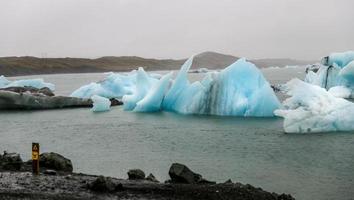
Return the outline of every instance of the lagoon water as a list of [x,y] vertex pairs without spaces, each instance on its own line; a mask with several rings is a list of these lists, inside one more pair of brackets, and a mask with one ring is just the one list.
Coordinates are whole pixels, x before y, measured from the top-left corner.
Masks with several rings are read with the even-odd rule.
[[[71,159],[76,172],[105,175],[123,178],[127,177],[126,172],[132,168],[140,168],[147,173],[152,173],[161,181],[168,179],[168,168],[174,162],[180,162],[185,164],[208,179],[223,182],[230,178],[234,181],[251,184],[269,191],[292,194],[296,199],[305,200],[345,200],[354,199],[354,132],[340,133],[292,134],[284,134],[282,127],[282,118],[252,118],[201,116],[193,115],[185,116],[167,112],[153,113],[142,113],[126,112],[120,107],[113,107],[110,112],[100,113],[93,113],[87,108],[40,111],[0,111],[0,149],[21,153],[25,160],[30,158],[31,142],[35,141],[41,143],[41,152],[50,151],[58,152]],[[90,82],[100,80],[104,74],[69,74],[30,76],[31,77],[42,77],[47,81],[56,84],[56,94],[67,95],[80,86]],[[304,77],[304,68],[289,68],[287,69],[266,69],[262,71],[271,83],[283,83],[293,77]],[[191,74],[191,80],[200,79],[201,74]],[[12,77],[16,79],[25,77]]]

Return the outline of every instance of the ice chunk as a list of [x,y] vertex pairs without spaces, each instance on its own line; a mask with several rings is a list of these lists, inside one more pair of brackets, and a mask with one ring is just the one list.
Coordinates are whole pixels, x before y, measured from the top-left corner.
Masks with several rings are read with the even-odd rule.
[[91,98],[92,102],[93,100],[93,104],[92,111],[94,112],[98,112],[109,111],[110,109],[111,103],[109,99],[107,98],[96,95],[93,95]]
[[350,85],[354,87],[354,61],[351,62],[342,69],[339,74],[342,78],[346,80],[348,86],[349,85]]
[[342,68],[346,66],[349,63],[354,60],[354,51],[346,51],[348,52],[334,53],[333,53],[328,56],[323,58],[321,63],[327,66],[336,65]]
[[178,99],[180,95],[186,87],[190,84],[188,80],[188,72],[193,62],[193,56],[187,60],[182,66],[175,79],[171,87],[167,93],[164,99],[163,104],[163,108],[166,110],[173,110],[173,107]]
[[22,80],[8,81],[4,76],[0,76],[0,88],[9,87],[23,87],[27,86],[32,87],[39,89],[46,87],[53,91],[55,90],[55,88],[54,84],[50,83],[46,83],[43,79],[26,79]]
[[334,87],[338,86],[342,86],[351,90],[350,93],[354,93],[354,60],[353,62],[354,56],[353,51],[349,52],[331,54],[330,56],[324,58],[323,64],[329,65],[327,66],[320,66],[319,70],[315,74],[315,72],[309,70],[305,78],[306,82],[317,85],[324,88],[328,90]]
[[344,86],[336,86],[331,88],[327,91],[331,94],[336,97],[343,98],[351,98],[351,91],[352,93],[351,89],[348,88]]
[[293,79],[287,83],[288,93],[291,97],[285,100],[283,104],[284,105],[284,109],[279,109],[274,112],[277,116],[284,117],[284,126],[285,132],[292,133],[321,132],[336,131],[345,131],[354,130],[354,119],[353,115],[354,111],[354,104],[342,98],[337,98],[323,88],[315,85],[309,84],[298,79]]
[[135,109],[134,107],[134,111],[141,112],[150,112],[159,111],[161,110],[161,106],[165,93],[169,86],[172,75],[172,71],[162,77],[158,82],[153,85],[144,98],[137,103]]
[[[280,104],[269,84],[254,64],[248,62],[244,59],[240,59],[236,62],[220,72],[207,73],[203,80],[190,84],[188,80],[188,72],[193,60],[193,56],[185,62],[178,74],[175,80],[163,99],[162,108],[159,107],[163,92],[168,82],[169,75],[164,76],[158,84],[154,85],[149,83],[141,77],[136,84],[143,83],[144,87],[137,85],[137,90],[131,95],[127,95],[123,97],[124,103],[127,103],[126,110],[145,111],[156,111],[161,109],[186,114],[204,114],[217,115],[240,116],[254,116],[263,117],[274,116],[273,111],[279,108]],[[151,92],[146,91],[151,89]]]
[[[132,94],[135,89],[138,71],[134,70],[132,72],[123,74],[117,73],[109,73],[107,77],[103,80],[96,83],[92,83],[85,85],[74,91],[71,95],[72,97],[89,98],[94,95],[97,95],[108,98],[121,98],[125,95]],[[152,82],[159,80],[153,77],[160,77],[156,74],[147,75],[148,80]]]
[[273,111],[278,108],[279,108],[280,104],[269,84],[255,65],[243,59],[240,59],[220,72],[209,73],[203,80],[202,82],[196,82],[183,88],[173,107],[173,110],[180,113],[191,114],[202,114],[236,116],[256,116],[260,117],[273,116]]
[[138,102],[143,99],[148,92],[152,85],[154,81],[152,81],[150,77],[148,75],[144,70],[144,69],[140,67],[137,72],[136,79],[136,84],[133,88],[132,94],[123,96],[123,100],[124,110],[133,110]]
[[11,82],[5,78],[7,77],[4,77],[2,74],[0,77],[0,88],[2,88],[9,84]]

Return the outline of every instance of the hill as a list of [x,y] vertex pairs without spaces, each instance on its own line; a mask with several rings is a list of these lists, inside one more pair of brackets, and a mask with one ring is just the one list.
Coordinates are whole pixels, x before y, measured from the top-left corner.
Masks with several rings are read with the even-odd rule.
[[[67,73],[103,72],[110,71],[130,71],[139,67],[143,67],[147,70],[170,70],[179,69],[185,60],[185,59],[178,60],[168,59],[153,59],[134,56],[122,56],[118,57],[112,56],[108,56],[95,59],[81,58],[45,58],[31,57],[25,56],[27,57],[0,57],[0,75],[11,76],[25,75],[42,74]],[[218,69],[226,67],[238,59],[238,57],[212,52],[205,52],[195,56],[194,62],[191,68],[201,68]],[[259,67],[280,66],[291,65],[297,65],[310,64],[311,62],[293,60],[289,59],[260,59],[256,60],[249,60],[254,63]]]

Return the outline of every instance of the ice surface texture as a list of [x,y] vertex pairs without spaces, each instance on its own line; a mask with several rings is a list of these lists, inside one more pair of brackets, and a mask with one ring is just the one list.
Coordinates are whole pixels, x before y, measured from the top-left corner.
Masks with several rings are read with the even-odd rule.
[[129,110],[147,112],[166,110],[184,114],[204,114],[230,116],[246,116],[269,117],[274,116],[273,111],[281,106],[269,84],[254,64],[248,62],[244,59],[240,59],[236,62],[220,72],[207,73],[203,80],[190,83],[188,79],[188,73],[193,61],[193,57],[186,61],[169,88],[171,73],[164,76],[158,81],[152,82],[147,78],[147,74],[143,70],[138,72],[137,79],[137,83],[133,94],[124,96],[123,99],[125,110]]
[[0,88],[17,87],[23,87],[28,86],[40,89],[46,87],[53,91],[55,90],[55,88],[54,84],[50,83],[46,83],[43,79],[28,79],[11,81],[7,80],[4,76],[0,76]]
[[354,60],[354,51],[348,51],[346,52],[336,53],[332,53],[328,56],[322,59],[322,64],[327,66],[336,65],[342,68],[346,66],[349,63]]
[[293,79],[286,84],[288,91],[288,93],[291,97],[287,99],[283,102],[284,107],[283,109],[279,109],[274,112],[277,116],[284,117],[284,126],[285,132],[292,133],[322,132],[337,131],[345,131],[354,130],[354,119],[353,115],[354,111],[354,104],[342,98],[335,97],[331,93],[326,91],[325,89],[315,85],[309,84],[298,79]]
[[110,109],[111,104],[110,100],[104,97],[99,96],[97,95],[93,95],[91,98],[92,102],[93,100],[93,104],[92,111],[94,112],[98,112],[109,111]]
[[[309,71],[305,79],[306,82],[320,86],[329,90],[333,87],[341,86],[345,88],[350,91],[349,95],[344,98],[353,98],[354,90],[354,52],[352,51],[342,53],[334,53],[326,57],[322,60],[323,66],[321,66],[317,73],[312,72],[314,71]],[[332,92],[339,91],[337,87],[337,89],[332,89]],[[341,89],[341,93],[336,96],[342,96],[343,94]]]
[[[89,98],[94,95],[97,95],[108,98],[121,98],[127,94],[132,94],[135,87],[137,78],[136,77],[139,72],[135,70],[127,74],[112,73],[108,73],[108,76],[103,80],[99,82],[96,82],[85,85],[74,91],[71,95],[73,97],[85,98]],[[154,79],[152,80],[157,81],[160,75],[156,74],[150,74],[152,75],[147,75],[149,79]]]

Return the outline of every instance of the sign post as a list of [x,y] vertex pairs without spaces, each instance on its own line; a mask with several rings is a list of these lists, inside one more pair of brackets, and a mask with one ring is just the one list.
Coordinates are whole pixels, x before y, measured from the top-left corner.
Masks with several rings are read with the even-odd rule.
[[39,143],[32,143],[32,170],[33,174],[38,175],[39,175]]

